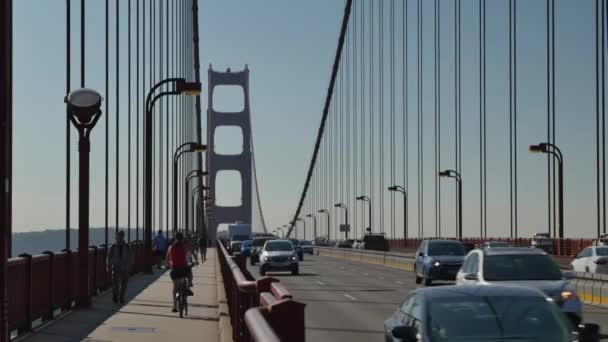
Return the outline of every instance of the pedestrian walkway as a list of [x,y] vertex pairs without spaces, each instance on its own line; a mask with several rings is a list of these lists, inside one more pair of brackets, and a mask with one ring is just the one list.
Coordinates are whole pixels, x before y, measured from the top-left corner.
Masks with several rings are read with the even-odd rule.
[[74,311],[25,338],[29,342],[58,342],[87,341],[91,342],[122,341],[130,342],[143,341],[148,342],[163,341],[219,341],[219,313],[218,290],[219,274],[215,249],[209,249],[206,262],[193,269],[194,296],[189,297],[189,315],[180,320],[178,313],[172,313],[172,284],[168,271],[158,271],[153,275],[139,275],[130,280],[126,304],[121,306],[112,303],[111,293],[107,293],[96,299],[90,309]]

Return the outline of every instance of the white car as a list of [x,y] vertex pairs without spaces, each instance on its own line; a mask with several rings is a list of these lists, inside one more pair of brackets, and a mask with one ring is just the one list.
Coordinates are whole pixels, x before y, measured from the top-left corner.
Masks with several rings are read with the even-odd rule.
[[353,244],[353,248],[356,249],[364,249],[364,245],[365,245],[363,241],[361,240],[355,240]]
[[570,264],[573,271],[580,272],[597,273],[608,274],[608,246],[591,246],[587,247],[580,252]]

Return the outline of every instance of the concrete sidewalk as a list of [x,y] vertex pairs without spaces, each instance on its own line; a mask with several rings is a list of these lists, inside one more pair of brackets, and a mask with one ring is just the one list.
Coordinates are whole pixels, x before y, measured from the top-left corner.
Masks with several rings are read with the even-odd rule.
[[155,275],[137,276],[131,280],[129,286],[128,302],[123,306],[112,304],[110,292],[97,299],[91,309],[74,311],[25,338],[29,342],[48,341],[53,342],[92,341],[143,341],[147,342],[162,341],[219,341],[219,320],[218,281],[218,267],[215,249],[208,249],[207,262],[193,268],[194,278],[193,297],[189,297],[189,315],[180,320],[178,313],[172,313],[172,284],[168,271],[155,271]]

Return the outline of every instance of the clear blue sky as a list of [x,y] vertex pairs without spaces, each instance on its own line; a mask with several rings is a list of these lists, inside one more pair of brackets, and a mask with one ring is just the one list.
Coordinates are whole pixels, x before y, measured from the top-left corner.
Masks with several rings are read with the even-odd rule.
[[[344,1],[332,0],[284,1],[200,0],[200,20],[202,80],[209,64],[220,70],[230,67],[238,71],[248,64],[250,69],[252,120],[262,203],[269,228],[286,224],[296,206],[310,157],[328,82]],[[15,1],[14,231],[64,227],[64,161],[65,24],[64,3],[44,0]],[[556,91],[557,141],[566,157],[566,236],[591,236],[595,232],[594,19],[592,0],[556,1]],[[518,119],[520,235],[527,236],[546,229],[546,163],[544,158],[527,153],[527,145],[545,140],[546,99],[544,0],[518,1]],[[487,1],[488,39],[488,229],[490,236],[508,234],[508,82],[507,1]],[[479,203],[478,166],[478,60],[477,1],[462,1],[462,85],[464,209],[465,235],[474,235],[478,230]],[[433,168],[433,64],[432,1],[424,1],[424,52],[425,232],[434,231]],[[453,1],[440,1],[442,5],[442,134],[442,168],[453,168]],[[87,1],[87,87],[104,90],[103,1]],[[410,1],[410,107],[410,228],[416,226],[416,112],[415,1]],[[93,226],[103,225],[103,137],[104,125],[102,121],[94,130],[92,139],[91,208]],[[443,230],[454,231],[453,186],[443,179]],[[121,72],[121,144],[126,143],[126,69],[123,65]],[[126,151],[121,154],[121,225],[126,225]],[[72,226],[77,225],[76,158],[73,163]],[[73,36],[73,87],[78,81],[78,35],[76,31]],[[110,217],[114,217],[114,180],[112,176],[110,188]],[[121,1],[121,26],[126,31],[126,1]],[[396,177],[402,179],[403,169],[399,158]],[[76,138],[74,134],[72,152],[76,156]],[[398,65],[397,84],[401,82],[401,69]],[[399,142],[403,133],[399,127],[396,132]],[[395,152],[400,156],[403,147],[398,145]],[[79,13],[78,5],[75,0],[73,13]],[[126,44],[120,59],[126,60]],[[110,115],[113,128],[115,116],[112,109]],[[400,14],[402,1],[395,1]],[[397,114],[398,126],[402,115],[400,109]],[[399,210],[396,224],[402,224]],[[112,132],[110,150],[114,149]],[[397,27],[402,23],[398,14]],[[391,0],[385,0],[386,10]]]

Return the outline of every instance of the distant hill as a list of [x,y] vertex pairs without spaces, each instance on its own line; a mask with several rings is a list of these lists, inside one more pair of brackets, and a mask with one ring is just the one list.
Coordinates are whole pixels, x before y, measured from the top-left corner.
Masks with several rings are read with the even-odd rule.
[[[65,248],[65,230],[53,229],[42,231],[37,231],[13,233],[12,238],[12,256],[17,256],[20,254],[26,253],[34,255],[39,254],[44,251],[59,251]],[[104,243],[104,228],[91,228],[89,235],[89,245],[100,245]],[[70,231],[71,239],[71,249],[76,250],[78,242],[78,232],[75,228]],[[115,239],[115,228],[108,228],[108,240],[111,244]],[[132,240],[135,240],[135,230],[132,228],[131,233]],[[140,236],[141,238],[141,229]]]

